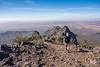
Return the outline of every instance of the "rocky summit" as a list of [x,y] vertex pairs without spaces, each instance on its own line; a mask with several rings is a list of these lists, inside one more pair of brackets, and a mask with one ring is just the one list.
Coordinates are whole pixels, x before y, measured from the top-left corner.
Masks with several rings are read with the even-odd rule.
[[[41,35],[38,31],[34,31],[32,35],[33,36],[28,37],[20,36],[21,37],[16,37],[13,41],[11,46],[10,46],[6,44],[1,45],[0,48],[0,67],[100,67],[100,47],[87,48],[81,46],[81,43],[79,47],[76,47],[76,45],[70,44],[68,47],[69,53],[66,49],[65,45],[63,45],[63,36],[62,36],[64,31],[64,27],[62,28],[58,26],[56,27],[55,27],[50,30],[46,31],[44,35]],[[61,38],[61,40],[58,39]]]

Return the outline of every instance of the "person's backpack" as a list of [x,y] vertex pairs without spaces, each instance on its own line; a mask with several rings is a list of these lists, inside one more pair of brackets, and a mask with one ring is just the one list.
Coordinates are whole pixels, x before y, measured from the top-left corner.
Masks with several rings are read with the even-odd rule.
[[67,31],[66,36],[67,37],[69,37],[69,33]]

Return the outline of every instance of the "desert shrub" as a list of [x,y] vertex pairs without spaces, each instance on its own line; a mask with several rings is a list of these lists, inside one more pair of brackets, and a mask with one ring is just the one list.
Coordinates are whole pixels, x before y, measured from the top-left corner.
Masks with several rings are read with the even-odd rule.
[[45,42],[41,39],[37,40],[32,40],[32,43],[35,45],[43,45],[44,43]]
[[25,36],[17,36],[14,40],[14,42],[23,42],[27,40],[27,37]]
[[90,41],[86,40],[81,40],[80,43],[80,45],[82,48],[93,49],[94,47],[91,43]]
[[48,39],[49,42],[59,45],[63,44],[63,38],[61,37],[53,37],[50,39]]
[[63,44],[63,38],[62,37],[58,37],[55,39],[55,43],[59,45]]
[[12,40],[12,46],[20,46],[21,44],[22,43],[27,41],[28,40],[28,36],[16,36],[16,38]]
[[60,43],[61,44],[63,44],[63,37],[60,37],[58,40]]
[[44,41],[52,43],[59,45],[62,45],[63,43],[63,36],[54,35],[52,36],[46,37]]

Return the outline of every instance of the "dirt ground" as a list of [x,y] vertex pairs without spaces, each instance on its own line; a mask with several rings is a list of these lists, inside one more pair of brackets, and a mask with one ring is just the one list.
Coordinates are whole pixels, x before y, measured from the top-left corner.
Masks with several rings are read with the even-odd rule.
[[[91,51],[85,50],[85,49],[80,51],[79,48],[77,48],[74,46],[73,45],[69,46],[68,47],[69,52],[70,50],[69,54],[66,50],[65,45],[59,45],[48,43],[44,43],[48,45],[40,47],[36,47],[34,45],[33,47],[28,45],[24,46],[21,47],[16,49],[14,52],[10,53],[9,52],[9,56],[5,58],[4,57],[2,61],[0,61],[0,67],[100,67],[100,48],[98,47],[94,49]],[[0,57],[2,55],[1,53]]]
[[100,65],[100,53],[95,52],[91,51],[87,52],[83,51],[84,52],[79,52],[78,48],[76,48],[76,47],[72,45],[68,47],[69,52],[70,50],[69,54],[66,50],[65,45],[57,45],[48,43],[48,49],[47,50],[43,50],[45,51],[44,55],[43,59],[44,57],[43,62],[45,63],[44,67],[99,67]]

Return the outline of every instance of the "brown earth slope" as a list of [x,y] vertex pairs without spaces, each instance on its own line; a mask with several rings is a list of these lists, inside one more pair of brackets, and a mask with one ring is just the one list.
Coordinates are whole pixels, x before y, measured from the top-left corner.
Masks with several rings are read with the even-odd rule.
[[[43,61],[44,59],[45,62],[45,66],[43,67],[99,67],[100,65],[100,52],[96,52],[96,50],[90,51],[89,51],[85,49],[83,50],[85,51],[79,51],[78,48],[75,47],[71,45],[69,48],[70,52],[70,53],[67,52],[64,45],[60,45],[50,44],[49,42],[48,46],[49,46],[47,50],[45,52]],[[99,48],[98,51],[100,51]]]
[[71,51],[68,53],[65,48],[65,45],[59,45],[48,43],[44,43],[48,45],[36,46],[32,46],[28,44],[26,45],[24,45],[18,48],[12,48],[13,50],[13,52],[8,52],[8,53],[6,52],[2,53],[4,52],[0,51],[0,67],[100,67],[100,47],[96,47],[92,50],[83,49],[83,47],[80,51],[79,49],[81,48],[76,48],[76,47],[72,45],[67,47],[69,48],[68,49]]

